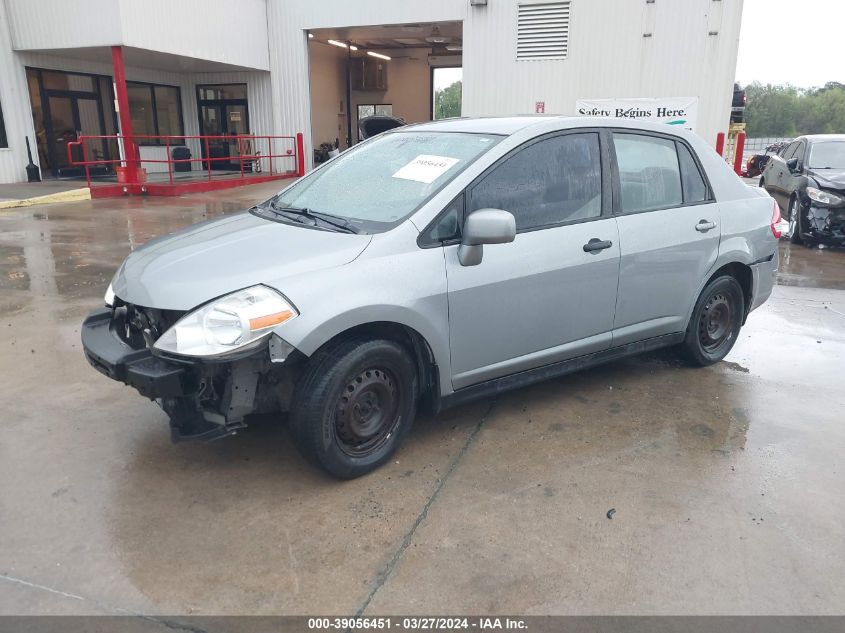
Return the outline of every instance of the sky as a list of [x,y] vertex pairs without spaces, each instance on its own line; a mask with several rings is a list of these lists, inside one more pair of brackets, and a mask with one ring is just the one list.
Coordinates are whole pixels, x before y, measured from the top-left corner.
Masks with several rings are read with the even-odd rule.
[[435,70],[434,79],[434,89],[439,90],[447,87],[453,83],[462,79],[462,68],[439,68]]
[[845,0],[745,0],[741,28],[736,78],[743,86],[756,80],[762,83],[783,84],[788,83],[800,87],[822,86],[829,81],[845,82]]

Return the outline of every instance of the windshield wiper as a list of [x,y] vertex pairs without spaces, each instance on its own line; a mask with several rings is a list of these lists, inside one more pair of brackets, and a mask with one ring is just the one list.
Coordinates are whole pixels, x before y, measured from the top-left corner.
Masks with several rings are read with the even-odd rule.
[[298,216],[319,220],[329,225],[338,229],[349,233],[358,234],[361,232],[359,228],[352,225],[346,220],[337,216],[321,212],[317,212],[306,208],[276,206],[274,201],[269,207],[274,211],[278,213],[287,213]]

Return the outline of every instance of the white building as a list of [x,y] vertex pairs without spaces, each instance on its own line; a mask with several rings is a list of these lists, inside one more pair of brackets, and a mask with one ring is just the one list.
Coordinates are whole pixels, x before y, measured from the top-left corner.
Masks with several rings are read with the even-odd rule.
[[[712,143],[728,126],[743,0],[229,0],[0,0],[0,183],[26,180],[26,137],[45,178],[79,176],[79,169],[69,165],[67,144],[79,135],[111,135],[121,130],[115,90],[121,87],[112,49],[123,51],[130,123],[143,160],[166,157],[163,135],[305,135],[306,164],[311,166],[314,146],[337,139],[345,146],[350,127],[355,143],[358,117],[386,111],[413,123],[433,118],[433,84],[442,76],[462,77],[462,115],[469,116],[546,113],[575,114],[577,100],[621,98],[686,99],[697,103],[697,114],[690,121],[696,132]],[[187,142],[193,156],[226,155],[225,149],[195,139]],[[115,141],[102,141],[89,148],[89,155],[117,159],[120,151]],[[289,169],[278,160],[272,171]],[[147,171],[166,168],[148,162]]]

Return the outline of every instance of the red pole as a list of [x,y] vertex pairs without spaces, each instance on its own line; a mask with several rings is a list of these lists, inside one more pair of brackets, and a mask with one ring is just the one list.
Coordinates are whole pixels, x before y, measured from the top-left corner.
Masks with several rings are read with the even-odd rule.
[[209,144],[207,135],[204,139],[205,147],[205,152],[208,171],[208,180],[210,183],[212,175],[211,172],[212,167],[210,154],[209,149]]
[[238,150],[240,166],[240,176],[242,180],[244,177],[244,165],[242,143],[242,138],[239,134],[237,138],[238,146]]
[[138,164],[137,155],[134,143],[130,116],[122,47],[118,46],[111,46],[115,90],[119,111],[120,130],[123,137],[128,179],[128,184],[137,184],[138,178]]
[[743,168],[743,154],[745,138],[746,136],[744,131],[740,131],[737,137],[734,161],[734,170],[737,175],[741,175]]
[[172,186],[173,182],[173,173],[172,169],[173,165],[170,150],[170,142],[169,137],[166,141],[166,159],[168,160],[167,164],[168,168],[169,182]]
[[724,147],[725,139],[725,133],[720,131],[717,135],[715,151],[721,156],[723,156]]
[[297,167],[297,176],[301,177],[305,175],[305,166],[304,143],[304,137],[302,133],[296,133],[296,145]]
[[87,160],[87,155],[85,150],[85,146],[84,141],[81,145],[82,157],[83,161],[85,164],[85,170],[87,186],[90,190],[91,186],[90,167]]

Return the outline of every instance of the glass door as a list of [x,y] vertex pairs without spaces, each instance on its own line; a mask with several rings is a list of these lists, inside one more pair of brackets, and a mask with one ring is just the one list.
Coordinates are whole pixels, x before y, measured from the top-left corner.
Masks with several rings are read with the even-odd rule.
[[[200,105],[200,117],[201,123],[200,134],[204,136],[222,136],[226,134],[223,120],[222,105]],[[209,169],[209,161],[211,169],[229,169],[228,161],[222,159],[229,156],[228,145],[225,139],[217,140],[213,138],[202,141],[202,157],[213,159],[204,163],[204,168]]]
[[[88,135],[97,136],[102,134],[99,103],[97,99],[77,96],[51,96],[48,99],[52,131],[51,137],[53,154],[52,163],[54,174],[64,177],[80,177],[84,175],[84,167],[71,164],[68,152],[68,145],[78,140],[79,136]],[[84,155],[81,146],[72,146],[70,156],[74,161],[93,160],[102,160],[107,156],[102,138],[87,141]],[[104,171],[105,167],[95,165],[90,168],[93,174],[98,175]]]
[[[99,101],[93,98],[74,97],[76,112],[76,127],[78,135],[93,136],[99,136],[104,134],[101,125]],[[87,160],[103,160],[109,158],[104,139],[90,139],[86,144],[85,148]],[[99,174],[109,170],[102,166],[91,166],[92,173]]]
[[[68,144],[77,140],[77,127],[74,115],[73,100],[69,97],[51,96],[47,98],[50,115],[51,133],[48,140],[51,146],[51,164],[55,175],[70,175],[66,173],[70,168],[67,149]],[[73,158],[79,161],[82,157],[77,148]]]
[[[246,84],[229,84],[227,85],[214,85],[198,86],[197,91],[201,135],[214,136],[249,135],[249,117]],[[211,158],[211,169],[241,170],[239,155],[251,153],[252,149],[245,140],[240,142],[236,139],[221,138],[217,140],[212,138],[202,142],[202,158]],[[251,162],[244,167],[251,167]]]

